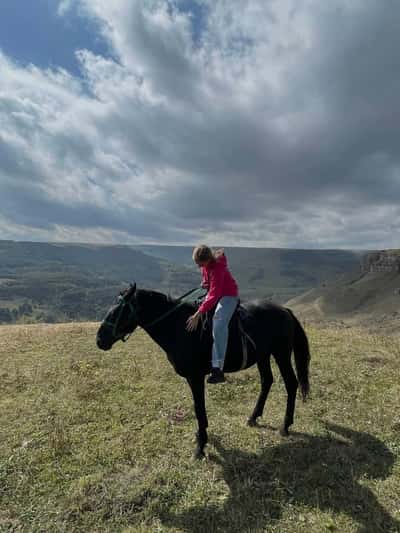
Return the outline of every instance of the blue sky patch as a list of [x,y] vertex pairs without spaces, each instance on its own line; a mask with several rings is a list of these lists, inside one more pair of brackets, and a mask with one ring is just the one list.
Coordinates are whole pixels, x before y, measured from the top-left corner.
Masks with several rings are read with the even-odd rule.
[[0,49],[8,56],[19,63],[26,64],[32,63],[41,68],[62,67],[75,75],[79,75],[79,65],[74,52],[79,49],[88,49],[95,53],[109,57],[111,53],[94,22],[79,16],[72,8],[66,16],[59,16],[57,12],[58,2],[54,0],[0,0]]
[[202,36],[207,26],[207,20],[208,10],[207,6],[198,0],[180,0],[177,4],[178,9],[182,12],[191,15],[192,33],[193,41],[196,46],[200,45]]

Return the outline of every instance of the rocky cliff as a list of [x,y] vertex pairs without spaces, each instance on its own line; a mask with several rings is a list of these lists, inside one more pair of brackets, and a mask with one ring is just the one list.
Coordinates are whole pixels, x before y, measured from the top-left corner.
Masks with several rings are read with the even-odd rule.
[[362,262],[362,271],[368,273],[389,272],[393,272],[400,273],[400,250],[385,250],[367,254],[364,258]]

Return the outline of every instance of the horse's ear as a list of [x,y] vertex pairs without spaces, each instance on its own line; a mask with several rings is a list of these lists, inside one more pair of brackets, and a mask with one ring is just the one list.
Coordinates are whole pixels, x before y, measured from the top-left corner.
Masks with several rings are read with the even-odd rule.
[[132,284],[131,283],[128,291],[127,296],[130,297],[134,295],[136,291],[136,283]]

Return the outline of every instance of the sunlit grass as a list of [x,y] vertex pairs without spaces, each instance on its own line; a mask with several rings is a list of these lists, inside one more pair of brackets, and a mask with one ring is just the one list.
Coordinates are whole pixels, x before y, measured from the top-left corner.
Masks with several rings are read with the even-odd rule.
[[304,405],[298,400],[293,435],[285,440],[276,431],[284,416],[286,394],[277,369],[274,365],[275,380],[260,428],[250,429],[244,424],[256,401],[259,385],[256,368],[228,376],[229,383],[207,388],[210,442],[206,461],[193,461],[195,421],[190,391],[183,379],[176,375],[161,351],[141,330],[125,344],[118,343],[110,353],[99,352],[95,344],[96,324],[0,326],[0,531],[104,531],[149,532],[157,531],[242,532],[400,531],[400,426],[399,401],[400,339],[367,335],[360,329],[307,329],[311,344],[311,400]]

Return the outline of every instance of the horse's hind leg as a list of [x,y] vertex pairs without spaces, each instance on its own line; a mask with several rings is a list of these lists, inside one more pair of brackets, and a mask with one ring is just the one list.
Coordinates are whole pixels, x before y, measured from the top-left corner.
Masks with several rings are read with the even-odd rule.
[[274,354],[275,359],[277,363],[284,381],[287,393],[287,406],[284,421],[280,431],[281,435],[286,436],[289,434],[288,428],[293,424],[294,411],[295,409],[296,395],[298,386],[298,382],[291,363],[291,349],[286,349]]
[[249,426],[256,426],[258,417],[262,416],[266,400],[271,387],[273,382],[273,378],[270,361],[270,353],[268,355],[257,363],[260,375],[261,381],[261,389],[256,405],[252,414],[249,418],[247,422]]

